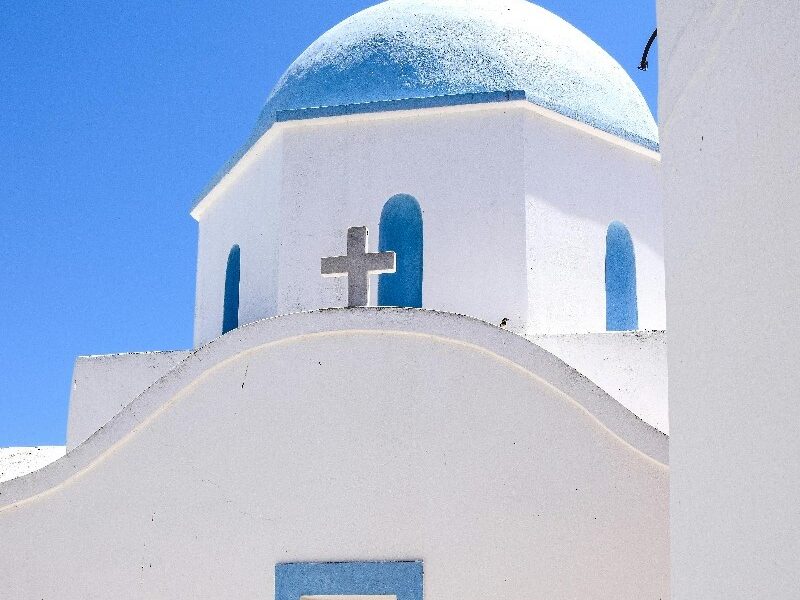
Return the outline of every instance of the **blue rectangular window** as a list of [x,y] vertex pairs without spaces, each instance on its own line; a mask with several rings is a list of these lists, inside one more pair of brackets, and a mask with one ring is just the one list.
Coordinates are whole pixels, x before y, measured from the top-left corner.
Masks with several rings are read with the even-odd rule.
[[398,562],[327,562],[283,563],[275,565],[275,600],[299,600],[304,596],[368,596],[387,595],[394,596],[399,600],[423,600],[423,561],[400,561]]

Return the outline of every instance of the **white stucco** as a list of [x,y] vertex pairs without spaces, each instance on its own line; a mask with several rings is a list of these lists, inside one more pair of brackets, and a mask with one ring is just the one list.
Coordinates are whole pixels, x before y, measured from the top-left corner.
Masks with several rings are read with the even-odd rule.
[[49,597],[66,599],[166,597],[219,598],[271,598],[275,563],[290,560],[424,560],[426,598],[529,597],[619,599],[668,597],[667,440],[557,358],[517,335],[469,318],[417,310],[363,309],[326,311],[275,318],[240,328],[201,348],[146,391],[89,440],[41,471],[0,485],[0,538],[16,551],[4,555],[0,586],[9,600]]
[[525,185],[527,262],[529,270],[527,331],[531,333],[568,333],[601,332],[606,330],[605,265],[606,235],[609,224],[615,220],[623,222],[630,231],[635,250],[639,317],[639,329],[662,331],[665,327],[662,203],[659,160],[651,153],[637,152],[626,146],[610,143],[607,138],[589,135],[565,121],[528,118],[525,122]]
[[150,385],[182,361],[189,353],[185,351],[173,351],[87,356],[77,357],[73,373],[67,428],[67,451],[75,448],[106,423]]
[[799,5],[795,0],[769,2],[661,0],[659,4],[660,110],[664,172],[672,478],[671,483],[672,576],[674,600],[767,598],[787,600],[799,597],[798,568],[800,553],[800,406],[796,373],[800,359],[800,259],[800,164],[798,151],[800,72],[797,66]]
[[240,323],[267,316],[346,305],[346,281],[321,278],[319,258],[343,253],[347,227],[367,225],[376,249],[380,213],[385,201],[397,193],[409,193],[421,203],[424,225],[423,307],[470,315],[523,333],[599,332],[605,330],[604,258],[606,229],[611,220],[619,219],[629,225],[636,247],[639,273],[640,327],[655,329],[664,327],[663,288],[657,154],[523,101],[320,118],[275,124],[193,212],[200,224],[195,342],[200,344],[220,334],[226,259],[232,243],[240,244],[242,255]]
[[63,446],[39,446],[35,447],[10,447],[0,448],[0,482],[7,481],[28,474],[41,468],[64,456],[67,449]]
[[217,188],[218,200],[207,207],[203,207],[199,224],[195,319],[194,332],[195,346],[221,335],[225,278],[228,257],[233,244],[240,245],[241,267],[239,320],[242,324],[277,315],[278,265],[282,176],[284,164],[281,133],[277,127],[275,132],[251,150],[231,176],[224,178]]
[[[605,253],[607,228],[613,220],[625,223],[635,246],[639,328],[663,330],[665,319],[660,165],[654,123],[641,94],[619,64],[572,26],[526,1],[392,0],[349,19],[313,44],[278,83],[252,136],[191,211],[199,226],[194,351],[79,357],[74,369],[66,449],[0,449],[0,541],[12,549],[0,562],[0,595],[4,600],[120,598],[273,598],[275,564],[296,561],[423,561],[426,600],[505,598],[636,600],[670,597],[669,470],[665,335],[662,330],[606,333]],[[347,280],[321,277],[320,258],[344,254],[349,227],[368,226],[372,252],[378,248],[379,220],[385,202],[397,194],[411,194],[421,205],[424,231],[423,308],[330,308],[347,305]],[[240,251],[238,326],[221,337],[228,256],[234,244]],[[226,309],[226,330],[236,326]]]
[[585,376],[645,422],[669,435],[667,384],[667,346],[665,333],[653,331],[613,332],[589,334],[580,334],[527,336],[530,340],[556,356]]

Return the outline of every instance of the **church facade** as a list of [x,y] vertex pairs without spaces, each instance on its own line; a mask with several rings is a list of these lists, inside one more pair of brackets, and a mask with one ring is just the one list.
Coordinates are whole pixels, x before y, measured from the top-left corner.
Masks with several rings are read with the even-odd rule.
[[194,348],[179,352],[81,357],[76,362],[65,455],[43,468],[0,484],[0,534],[21,550],[0,562],[0,588],[8,598],[241,598],[396,597],[666,598],[670,596],[669,443],[662,166],[656,124],[636,85],[610,56],[570,24],[526,1],[389,0],[343,21],[311,45],[277,82],[248,142],[212,182],[191,210],[199,229]]

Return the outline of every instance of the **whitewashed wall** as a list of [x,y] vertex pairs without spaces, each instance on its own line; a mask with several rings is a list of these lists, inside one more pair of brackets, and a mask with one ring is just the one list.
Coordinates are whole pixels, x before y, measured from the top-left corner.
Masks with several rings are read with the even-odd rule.
[[637,331],[633,332],[616,332],[527,336],[536,344],[557,356],[601,388],[644,421],[664,433],[669,434],[668,404],[667,350],[666,333],[662,331]]
[[320,277],[320,257],[344,254],[347,227],[367,224],[371,233],[371,250],[377,249],[379,219],[384,202],[397,193],[412,194],[421,204],[424,226],[424,266],[423,307],[470,315],[521,332],[560,333],[605,330],[604,256],[606,226],[615,217],[628,222],[637,247],[641,325],[648,328],[663,328],[663,268],[661,262],[661,219],[656,155],[522,101],[313,119],[276,124],[193,212],[200,222],[196,345],[214,338],[220,332],[225,262],[232,243],[240,243],[242,251],[241,323],[262,317],[346,304],[346,280]]
[[67,425],[66,448],[68,452],[84,441],[109,421],[145,389],[182,361],[190,353],[186,351],[174,351],[172,352],[153,352],[87,356],[77,357],[73,372]]
[[605,268],[606,236],[608,225],[615,220],[623,222],[630,230],[636,256],[639,329],[664,330],[665,324],[662,204],[658,154],[629,144],[620,144],[606,135],[598,135],[577,127],[565,119],[555,120],[531,113],[525,121],[525,186],[527,218],[527,253],[530,272],[528,319],[528,331],[538,333],[602,332],[606,330]]
[[665,195],[672,477],[671,495],[673,596],[675,600],[764,598],[788,600],[800,597],[800,509],[800,408],[797,373],[800,357],[800,157],[798,150],[800,79],[798,66],[800,7],[796,0],[761,2],[661,0],[659,4],[660,108]]
[[8,447],[0,448],[0,483],[28,474],[41,468],[64,456],[67,449],[63,446],[39,446],[35,447]]
[[239,323],[246,323],[277,314],[278,264],[281,182],[283,159],[281,134],[277,131],[241,160],[235,171],[235,176],[225,178],[217,187],[218,198],[203,210],[199,223],[196,297],[194,340],[196,347],[222,334],[225,280],[228,257],[233,244],[239,244],[241,266]]
[[646,425],[558,359],[516,335],[468,318],[411,309],[321,311],[266,320],[236,330],[195,352],[88,441],[42,471],[0,485],[0,536],[5,548],[0,576],[3,599],[272,598],[274,564],[282,561],[420,559],[425,563],[425,596],[429,599],[539,598],[637,600],[669,596],[666,437]]
[[344,254],[346,227],[366,224],[371,230],[373,248],[377,248],[379,218],[384,202],[397,193],[409,193],[419,201],[423,214],[424,240],[423,307],[464,313],[497,323],[506,315],[520,323],[524,314],[525,292],[524,225],[522,190],[520,115],[484,105],[443,110],[421,110],[386,114],[381,118],[350,117],[290,123],[285,136],[284,223],[281,240],[281,276],[279,311],[284,313],[346,304],[346,279],[323,279],[319,275],[320,256]]

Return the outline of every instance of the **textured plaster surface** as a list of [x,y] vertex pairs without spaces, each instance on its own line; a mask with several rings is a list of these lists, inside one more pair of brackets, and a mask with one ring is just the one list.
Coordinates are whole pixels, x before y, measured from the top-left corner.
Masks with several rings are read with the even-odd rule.
[[657,128],[645,100],[623,68],[593,41],[561,18],[526,0],[388,0],[348,18],[320,37],[289,67],[272,92],[257,125],[256,136],[269,128],[279,110],[354,104],[419,97],[514,90],[524,90],[529,101],[610,132],[653,147],[657,144]]
[[800,400],[797,372],[800,358],[800,163],[798,151],[800,76],[798,67],[800,6],[796,0],[780,0],[764,3],[735,0],[659,0],[660,87],[665,198],[669,381],[672,473],[671,486],[671,534],[673,600],[766,598],[786,600],[800,597]]
[[42,446],[38,447],[16,447],[0,448],[0,483],[28,474],[41,468],[64,456],[67,449],[63,446]]
[[[238,323],[243,324],[278,314],[277,302],[279,281],[280,229],[282,218],[282,183],[284,167],[282,133],[273,130],[239,167],[235,177],[229,177],[216,188],[218,198],[199,215],[197,271],[194,333],[195,347],[219,336],[223,323],[225,278],[229,253],[234,244],[240,247],[240,284]],[[318,276],[321,254],[316,257],[314,271]],[[301,171],[307,166],[300,164]]]
[[232,158],[208,187],[212,187],[276,121],[313,116],[302,109],[322,109],[322,114],[344,114],[398,109],[390,103],[415,101],[458,104],[471,94],[474,102],[493,101],[498,94],[521,94],[530,102],[653,150],[658,148],[658,130],[644,97],[622,67],[594,41],[558,16],[526,0],[389,0],[355,14],[321,36],[291,64],[271,92],[250,139],[241,151]]
[[[386,202],[396,194],[407,193],[418,200],[422,212],[424,266],[422,307],[467,314],[495,323],[508,316],[514,327],[522,326],[525,309],[525,288],[524,223],[521,119],[525,117],[519,110],[505,111],[501,103],[283,123],[279,143],[272,143],[221,190],[220,196],[200,215],[196,329],[195,344],[201,344],[219,336],[226,257],[231,243],[241,246],[242,263],[240,324],[264,317],[348,305],[348,279],[321,277],[320,258],[341,255],[349,227],[368,226],[372,253],[379,247],[380,216]],[[370,305],[377,304],[377,274],[371,285]],[[466,243],[478,239],[488,240],[486,244]],[[479,283],[483,293],[473,293]]]
[[185,351],[171,351],[89,356],[78,357],[74,367],[67,428],[67,449],[71,450],[84,441],[106,423],[150,385],[179,363],[189,354]]
[[347,281],[320,277],[320,257],[339,255],[349,226],[368,226],[376,250],[380,219],[385,203],[396,194],[409,194],[419,202],[423,224],[423,308],[466,314],[519,332],[554,333],[599,332],[606,330],[605,265],[606,230],[615,218],[628,225],[636,251],[640,328],[664,329],[662,234],[658,156],[632,144],[622,145],[562,118],[552,118],[530,103],[518,101],[286,122],[271,130],[195,214],[200,226],[195,333],[196,346],[218,337],[221,326],[226,259],[232,243],[241,245],[242,261],[240,324],[280,314],[347,305]]
[[664,433],[669,434],[667,383],[667,348],[665,332],[653,331],[637,331],[563,335],[528,335],[527,338],[564,361],[579,372],[584,375],[644,421]]
[[636,294],[638,302],[639,328],[646,330],[665,330],[662,198],[659,160],[652,156],[632,151],[554,120],[527,118],[523,122],[526,232],[524,241],[527,251],[528,282],[527,299],[527,333],[571,333],[604,332],[607,328],[606,278],[605,263],[608,226],[614,221],[623,222],[630,232],[636,257]]
[[0,485],[0,539],[16,550],[4,556],[0,587],[8,600],[39,598],[270,598],[274,587],[273,567],[276,563],[315,561],[425,561],[425,598],[541,597],[562,600],[590,597],[599,600],[668,597],[667,440],[553,355],[517,335],[468,318],[420,310],[353,309],[284,316],[244,326],[197,350],[141,395],[85,443],[39,472]]

